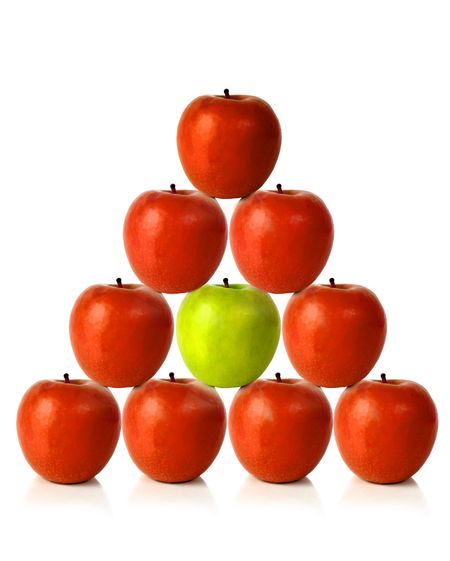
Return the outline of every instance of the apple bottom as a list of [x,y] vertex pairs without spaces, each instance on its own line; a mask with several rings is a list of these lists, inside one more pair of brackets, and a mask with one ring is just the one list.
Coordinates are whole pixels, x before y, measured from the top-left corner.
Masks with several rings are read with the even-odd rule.
[[259,445],[259,450],[256,452],[245,452],[237,446],[233,447],[238,458],[243,467],[253,476],[267,483],[291,483],[305,478],[318,464],[322,458],[327,447],[328,441],[324,444],[317,446],[315,442],[308,441],[300,436],[298,436],[298,445],[292,444],[288,458],[285,452],[275,445],[265,446]]
[[[348,444],[341,442],[337,433],[336,437],[340,453],[344,461],[350,470],[361,479],[369,483],[387,485],[401,483],[413,477],[421,468],[430,454],[432,445],[424,444],[418,441],[417,446],[403,445],[399,443],[396,457],[392,456],[391,452],[384,450],[384,445],[374,441],[372,450],[368,452],[367,440],[363,439],[360,445],[356,445],[353,449],[348,448]],[[430,426],[430,432],[434,431]]]
[[272,483],[287,483],[300,480],[308,475],[318,464],[326,451],[332,431],[332,412],[329,403],[321,389],[305,381],[294,379],[288,379],[283,381],[259,380],[239,390],[232,403],[229,416],[229,431],[232,444],[239,461],[250,474],[264,481]]
[[[23,452],[26,459],[31,468],[42,478],[52,483],[64,485],[75,485],[84,483],[96,477],[103,469],[111,458],[116,445],[118,434],[109,441],[106,451],[103,444],[96,449],[92,445],[92,441],[88,441],[83,437],[78,441],[77,448],[78,453],[74,453],[70,443],[66,446],[59,446],[51,451],[45,456],[39,458],[30,454],[23,446]],[[98,460],[84,459],[89,456],[94,457],[99,456]]]

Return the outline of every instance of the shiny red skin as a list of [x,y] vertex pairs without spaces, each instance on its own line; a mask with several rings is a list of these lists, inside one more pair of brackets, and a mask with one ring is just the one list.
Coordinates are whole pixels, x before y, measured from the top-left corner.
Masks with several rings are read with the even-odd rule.
[[199,477],[212,463],[220,450],[226,430],[226,412],[222,401],[216,390],[193,379],[178,379],[174,382],[162,379],[153,379],[133,389],[126,402],[123,413],[123,431],[125,442],[131,457],[139,469],[148,476],[156,480],[169,483],[186,482]]
[[248,282],[259,289],[273,293],[284,293],[301,291],[313,282],[321,272],[327,261],[333,244],[334,232],[332,217],[322,200],[310,192],[297,190],[273,191],[266,190],[256,192],[238,203],[232,217],[230,227],[230,244],[237,265],[241,273]]
[[232,95],[227,98],[223,96],[204,95],[193,100],[185,109],[178,124],[177,139],[178,153],[185,172],[189,179],[196,188],[211,196],[222,198],[246,197],[263,185],[273,170],[278,157],[281,145],[281,130],[279,122],[270,105],[258,97],[246,95]]
[[96,476],[106,465],[114,452],[120,433],[120,411],[117,403],[110,390],[89,380],[71,380],[67,383],[59,380],[42,380],[30,387],[23,397],[18,410],[17,419],[17,433],[24,456],[32,468],[42,477],[52,482],[69,484],[84,482]]
[[387,326],[385,313],[379,300],[373,292],[362,286],[346,284],[340,284],[333,288],[328,285],[313,285],[291,297],[284,313],[282,329],[285,346],[289,358],[294,367],[302,377],[317,385],[327,387],[344,387],[357,383],[369,373],[379,358],[385,342]]
[[262,480],[275,483],[291,482],[304,478],[317,466],[326,451],[332,431],[332,409],[323,391],[309,382],[297,379],[285,379],[280,382],[267,379],[260,379],[238,390],[232,403],[229,414],[229,433],[234,450],[240,462],[249,473]]
[[130,387],[143,383],[157,372],[167,356],[173,336],[173,318],[170,308],[162,295],[147,287],[140,285],[126,284],[121,288],[116,285],[94,285],[85,290],[75,302],[70,319],[70,337],[74,353],[82,369],[90,378],[103,385],[113,387]]
[[344,391],[336,405],[334,426],[336,442],[342,457],[350,469],[361,478],[374,483],[398,483],[411,477],[423,466],[431,451],[436,437],[438,426],[438,415],[434,402],[425,388],[417,383],[405,380],[389,380],[385,383],[375,380],[364,380]]
[[160,292],[171,293],[181,293],[193,291],[208,282],[220,263],[226,246],[227,236],[227,225],[224,213],[215,199],[193,190],[177,190],[176,194],[169,191],[149,191],[142,194],[133,202],[126,216],[124,227],[124,244],[130,264],[138,278],[146,285]]

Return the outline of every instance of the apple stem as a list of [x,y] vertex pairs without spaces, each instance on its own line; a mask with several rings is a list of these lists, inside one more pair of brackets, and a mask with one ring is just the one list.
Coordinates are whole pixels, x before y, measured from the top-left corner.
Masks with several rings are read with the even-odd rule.
[[281,184],[277,184],[276,186],[277,190],[279,193],[283,193],[282,186]]
[[170,372],[169,375],[169,377],[171,382],[175,382],[175,377],[174,372]]
[[119,288],[123,288],[122,282],[121,278],[117,278],[116,281],[117,285]]
[[330,278],[329,281],[330,284],[332,288],[336,288],[335,280],[334,278]]
[[225,89],[224,90],[225,98],[229,99],[230,97],[229,93],[229,89],[227,88]]
[[63,377],[64,377],[64,382],[66,383],[70,383],[69,376],[68,372],[67,374],[66,372]]
[[228,278],[224,278],[223,281],[223,283],[225,288],[229,288],[229,285]]
[[281,375],[278,371],[275,375],[277,382],[282,382],[281,377]]
[[176,194],[176,186],[173,182],[171,185],[170,183],[170,188],[172,193]]
[[383,383],[387,383],[386,374],[384,373],[381,374],[381,379]]

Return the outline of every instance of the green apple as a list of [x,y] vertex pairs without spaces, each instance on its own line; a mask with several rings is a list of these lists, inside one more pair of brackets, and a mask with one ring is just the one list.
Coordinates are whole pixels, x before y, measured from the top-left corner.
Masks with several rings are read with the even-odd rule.
[[210,386],[227,387],[237,387],[249,384],[263,373],[272,359],[278,344],[280,333],[280,316],[270,295],[247,284],[229,284],[224,278],[224,285],[206,285],[188,294],[184,299],[179,310],[176,323],[176,335],[181,354],[188,368],[195,377]]

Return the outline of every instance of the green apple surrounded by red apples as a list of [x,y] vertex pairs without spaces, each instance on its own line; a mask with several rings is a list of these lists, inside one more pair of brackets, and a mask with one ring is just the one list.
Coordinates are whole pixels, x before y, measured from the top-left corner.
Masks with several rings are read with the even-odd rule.
[[176,325],[176,335],[181,354],[188,368],[195,377],[210,386],[225,387],[237,387],[246,385],[258,378],[266,369],[273,357],[280,337],[280,319],[278,311],[269,294],[246,284],[229,284],[225,278],[223,285],[206,285],[190,293],[184,298],[178,313]]

